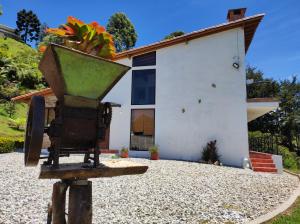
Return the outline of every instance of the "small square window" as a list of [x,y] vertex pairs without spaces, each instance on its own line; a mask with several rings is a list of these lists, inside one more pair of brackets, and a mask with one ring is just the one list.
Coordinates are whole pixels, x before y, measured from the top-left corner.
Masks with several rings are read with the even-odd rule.
[[141,55],[133,57],[132,64],[134,67],[143,66],[147,66],[156,65],[156,52],[152,52],[148,53]]

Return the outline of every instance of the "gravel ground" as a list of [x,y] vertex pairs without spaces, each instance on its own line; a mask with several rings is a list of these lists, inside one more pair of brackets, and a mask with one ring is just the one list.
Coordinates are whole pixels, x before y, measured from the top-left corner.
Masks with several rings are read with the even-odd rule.
[[[150,166],[148,171],[142,175],[117,177],[111,178],[93,179],[93,223],[128,223],[132,224],[151,223],[244,223],[271,210],[287,199],[299,183],[296,177],[285,174],[280,175],[274,174],[254,173],[250,170],[246,170],[187,162],[162,160],[156,161],[151,161],[144,159],[130,159]],[[0,154],[0,224],[13,224],[26,223],[31,224],[46,223],[46,215],[47,205],[51,197],[52,185],[56,180],[38,180],[39,168],[24,168],[23,163],[23,153],[18,153]],[[75,156],[68,159],[68,162],[81,160],[83,157]]]

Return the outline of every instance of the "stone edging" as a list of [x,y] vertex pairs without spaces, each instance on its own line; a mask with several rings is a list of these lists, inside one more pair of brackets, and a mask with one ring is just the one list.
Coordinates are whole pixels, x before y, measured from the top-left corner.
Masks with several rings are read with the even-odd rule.
[[[290,207],[296,200],[300,194],[300,182],[299,183],[299,184],[292,194],[288,199],[288,200],[281,204],[273,210],[272,211],[253,220],[247,223],[250,224],[260,224],[270,220],[276,216],[277,216],[282,213]],[[300,181],[300,175],[293,173],[284,169],[284,172],[288,173],[290,175],[297,176],[299,180]]]

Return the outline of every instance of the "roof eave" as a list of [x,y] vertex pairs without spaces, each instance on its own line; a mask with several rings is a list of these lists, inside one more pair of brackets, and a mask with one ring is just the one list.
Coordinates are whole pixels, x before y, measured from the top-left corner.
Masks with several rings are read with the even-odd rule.
[[234,21],[225,23],[215,26],[203,29],[196,31],[177,37],[167,40],[160,41],[149,45],[144,46],[121,52],[117,54],[114,60],[118,60],[123,58],[130,57],[138,55],[157,50],[158,49],[189,41],[195,39],[206,36],[221,32],[240,27],[242,27],[246,30],[244,31],[245,37],[245,54],[249,48],[249,47],[254,36],[256,30],[259,24],[263,18],[265,14],[260,14],[248,17]]

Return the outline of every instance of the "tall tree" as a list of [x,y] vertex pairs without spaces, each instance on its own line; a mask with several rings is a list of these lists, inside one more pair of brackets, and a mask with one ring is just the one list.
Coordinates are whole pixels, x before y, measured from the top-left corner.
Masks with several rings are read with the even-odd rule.
[[164,37],[164,40],[169,39],[171,39],[175,37],[181,36],[185,34],[183,31],[176,31],[174,32],[173,32],[168,35]]
[[281,135],[283,136],[282,140],[282,144],[288,147],[291,151],[295,151],[294,139],[300,135],[300,82],[298,81],[296,75],[290,80],[285,80],[281,82],[280,95],[280,106],[277,112],[280,122],[280,127]]
[[248,66],[247,66],[246,70],[246,74],[247,80],[251,80],[253,83],[247,85],[247,97],[250,98],[272,97],[276,97],[278,95],[279,91],[279,83],[276,81],[270,78],[264,78],[264,76],[263,72],[254,67]]
[[124,13],[115,13],[115,14],[111,16],[109,20],[106,28],[107,30],[114,38],[115,45],[117,52],[119,52],[130,49],[130,48],[134,47],[137,40],[137,35],[134,26]]
[[17,25],[17,29],[16,31],[19,36],[20,34],[21,39],[26,43],[34,41],[36,41],[39,39],[40,27],[41,25],[39,20],[37,16],[30,10],[31,11],[27,11],[24,9],[20,11],[19,11],[17,15],[17,19],[16,23]]
[[263,72],[252,67],[247,67],[247,79],[253,79],[253,84],[247,86],[247,90],[248,97],[252,98],[259,97],[276,97],[280,102],[279,107],[277,110],[267,114],[252,121],[248,125],[249,131],[260,131],[265,133],[278,134],[281,136],[281,144],[287,147],[292,151],[296,150],[294,142],[300,134],[300,83],[297,79],[297,77],[293,77],[292,80],[286,80],[279,82],[272,79],[265,79]]
[[49,28],[47,24],[45,23],[44,23],[40,25],[40,31],[38,35],[38,40],[36,42],[36,46],[38,46],[40,42],[42,42],[45,36],[47,35],[46,30]]
[[0,4],[0,17],[3,13],[2,4],[1,6]]

